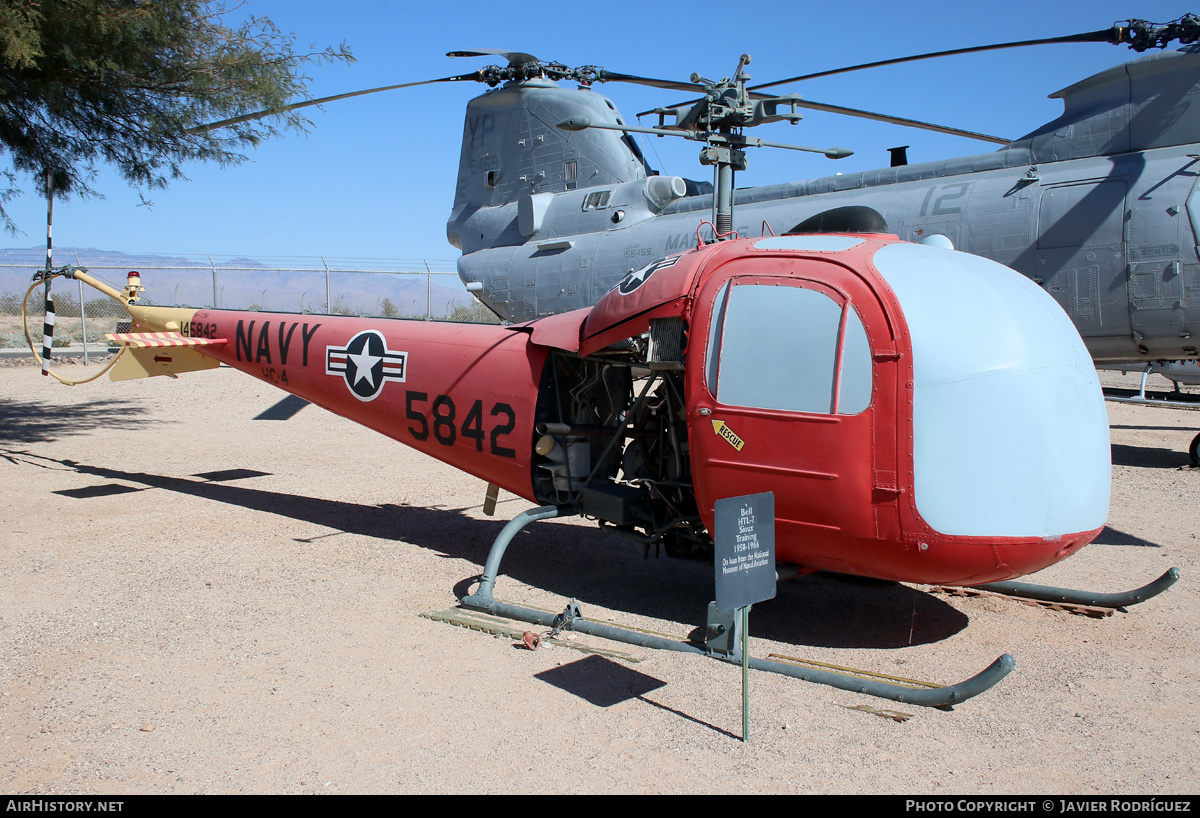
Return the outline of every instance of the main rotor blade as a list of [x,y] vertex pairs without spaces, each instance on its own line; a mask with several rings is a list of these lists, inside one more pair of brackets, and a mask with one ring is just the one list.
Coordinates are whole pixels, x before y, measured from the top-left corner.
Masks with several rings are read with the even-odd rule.
[[527,64],[535,64],[540,62],[536,56],[523,52],[509,51],[501,49],[477,49],[473,50],[463,50],[447,52],[446,56],[452,58],[490,56],[503,56],[512,68],[520,68]]
[[[1153,47],[1164,47],[1170,39],[1179,39],[1184,42],[1194,42],[1200,34],[1198,30],[1199,21],[1192,15],[1186,15],[1175,22],[1162,26],[1153,25],[1140,20],[1129,20],[1126,24],[1118,23],[1107,29],[1062,36],[953,49],[876,61],[807,74],[747,87],[752,92],[785,84],[868,69],[942,57],[1030,46],[1084,42],[1127,43],[1135,50],[1140,52]],[[831,107],[801,106],[883,121],[1005,144],[1008,140],[947,128],[861,112],[849,113],[855,109],[835,110]],[[666,107],[677,108],[696,104],[699,99]],[[648,111],[636,115],[640,117],[654,112]]]
[[805,99],[793,102],[798,107],[888,123],[983,141],[1001,145],[1009,145],[1012,139],[973,132],[916,120],[823,103]]
[[445,82],[474,80],[478,78],[477,73],[380,87],[293,103],[276,110],[265,110],[186,129],[185,134],[202,134],[220,128],[239,124],[272,115],[284,113],[303,108],[363,95],[398,89]]
[[[1136,50],[1140,44],[1142,50],[1150,45],[1141,41],[1146,38],[1146,26],[1142,25],[1123,26],[1118,24],[1106,29],[1069,35],[945,50],[876,61],[811,73],[747,87],[747,91],[757,91],[786,84],[873,68],[943,57],[1030,46],[1084,42],[1104,42],[1113,44],[1132,43]],[[696,100],[667,107],[678,107],[695,104]]]
[[609,71],[604,69],[598,69],[597,74],[597,81],[615,81],[643,85],[671,90],[675,90],[687,92],[705,92],[705,86],[701,84],[649,78]]
[[942,57],[1030,46],[1082,42],[1122,42],[1119,27],[1113,27],[1108,29],[1065,36],[978,46],[927,53],[877,61],[817,72],[748,87],[748,90],[760,90],[785,84],[879,67]]

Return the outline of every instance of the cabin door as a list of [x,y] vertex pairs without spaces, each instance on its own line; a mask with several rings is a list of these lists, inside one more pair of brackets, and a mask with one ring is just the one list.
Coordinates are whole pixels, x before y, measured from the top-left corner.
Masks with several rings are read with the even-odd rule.
[[[703,372],[691,374],[689,419],[694,481],[702,516],[711,531],[714,500],[767,491],[775,493],[777,557],[782,561],[833,569],[844,568],[838,555],[848,536],[875,536],[872,496],[875,466],[872,354],[861,310],[848,290],[802,278],[753,275],[713,276],[701,293],[688,347],[704,343]],[[880,317],[880,305],[862,298],[869,316]],[[872,296],[858,279],[859,296]]]

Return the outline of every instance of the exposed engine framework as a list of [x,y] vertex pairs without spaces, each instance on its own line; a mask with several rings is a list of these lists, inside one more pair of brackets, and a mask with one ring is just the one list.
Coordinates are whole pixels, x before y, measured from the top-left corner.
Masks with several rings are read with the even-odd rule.
[[[654,353],[663,358],[663,345],[651,332],[587,357],[556,351],[547,363],[537,411],[537,431],[541,435],[535,447],[534,486],[539,501],[556,505],[577,505],[585,515],[596,517],[602,526],[649,545],[663,545],[670,556],[708,556],[713,542],[699,516],[692,479],[682,362],[678,360],[650,360]],[[656,334],[683,338],[682,321],[674,319],[671,327]],[[682,353],[677,341],[666,354]]]

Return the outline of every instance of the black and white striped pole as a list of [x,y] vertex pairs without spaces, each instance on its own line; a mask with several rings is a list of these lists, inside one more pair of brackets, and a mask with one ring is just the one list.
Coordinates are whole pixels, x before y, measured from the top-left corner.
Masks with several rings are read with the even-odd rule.
[[53,345],[53,337],[55,322],[55,313],[51,289],[52,257],[52,225],[53,203],[53,171],[47,169],[46,174],[46,193],[48,205],[47,214],[47,247],[44,292],[45,313],[43,331],[42,375],[48,377]]

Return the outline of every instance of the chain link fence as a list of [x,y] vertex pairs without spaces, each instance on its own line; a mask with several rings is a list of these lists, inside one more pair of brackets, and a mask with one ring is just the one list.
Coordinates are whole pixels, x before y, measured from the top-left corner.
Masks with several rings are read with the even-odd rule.
[[[119,264],[108,258],[92,264],[83,252],[65,255],[93,276],[121,290],[131,269],[139,271],[145,290],[143,304],[239,310],[498,323],[498,318],[466,291],[457,274],[454,260],[355,260],[350,264],[333,259],[256,260],[244,257],[225,259],[206,257],[206,263],[146,260],[127,255]],[[82,283],[62,278],[52,281],[56,318],[54,347],[102,354],[108,350],[104,335],[116,331],[117,322],[129,318],[121,306]],[[21,322],[22,301],[36,271],[44,266],[44,254],[39,266],[35,251],[29,251],[29,264],[12,257],[19,251],[5,251],[0,262],[0,346],[9,349],[27,349]],[[40,286],[29,298],[29,328],[37,346],[41,346],[44,303]],[[56,253],[55,268],[62,266],[62,254]]]

